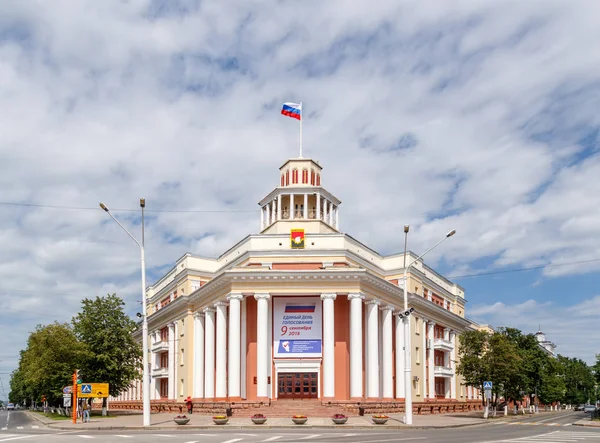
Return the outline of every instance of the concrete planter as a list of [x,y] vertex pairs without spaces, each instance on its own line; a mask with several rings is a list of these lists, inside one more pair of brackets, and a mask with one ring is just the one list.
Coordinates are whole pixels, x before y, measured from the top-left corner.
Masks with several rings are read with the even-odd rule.
[[267,420],[266,416],[265,418],[251,418],[252,422],[257,425],[261,425],[265,423]]
[[335,424],[340,425],[345,424],[347,422],[348,418],[346,417],[344,418],[332,418],[332,420]]
[[388,420],[388,418],[378,418],[372,417],[372,421],[376,424],[381,425],[385,424]]
[[185,425],[191,420],[188,418],[175,418],[174,420],[176,424],[181,425]]
[[213,421],[215,425],[224,425],[228,422],[228,418],[219,419],[213,418]]
[[306,418],[292,418],[292,420],[295,424],[300,425],[302,425],[306,423],[308,419]]

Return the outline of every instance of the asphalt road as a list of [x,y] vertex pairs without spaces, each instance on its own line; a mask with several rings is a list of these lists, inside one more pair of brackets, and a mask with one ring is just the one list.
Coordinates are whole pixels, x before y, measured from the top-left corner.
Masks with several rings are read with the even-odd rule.
[[272,429],[256,430],[252,428],[247,430],[234,429],[169,431],[115,431],[111,432],[95,431],[58,431],[49,429],[29,420],[27,416],[20,411],[10,412],[0,411],[0,442],[38,440],[42,437],[44,442],[80,442],[84,440],[93,440],[104,443],[123,442],[157,443],[166,441],[176,443],[255,443],[259,442],[288,443],[296,442],[317,443],[392,443],[396,442],[435,443],[489,443],[493,442],[584,443],[600,443],[600,428],[593,429],[571,425],[576,421],[586,417],[583,413],[565,412],[549,413],[519,418],[512,417],[495,419],[483,425],[459,428],[429,429],[386,430],[378,428],[371,431],[335,429]]

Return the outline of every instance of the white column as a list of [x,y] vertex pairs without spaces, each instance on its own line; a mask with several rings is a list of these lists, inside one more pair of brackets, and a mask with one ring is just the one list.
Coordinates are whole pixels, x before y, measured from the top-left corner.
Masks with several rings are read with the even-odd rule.
[[400,315],[395,315],[395,358],[396,390],[396,399],[404,398],[405,394],[404,389],[404,328],[403,323],[399,316]]
[[222,301],[215,302],[216,314],[216,379],[215,398],[225,398],[227,395],[227,315],[227,304]]
[[204,332],[203,315],[198,312],[194,314],[194,346],[193,369],[193,398],[203,398],[204,394]]
[[229,306],[229,333],[228,366],[227,370],[228,374],[228,389],[229,397],[241,397],[240,385],[241,373],[240,359],[241,349],[240,345],[241,331],[241,306],[242,294],[236,293],[228,294]]
[[281,220],[282,218],[282,211],[281,206],[282,208],[282,196],[280,193],[277,197],[277,220]]
[[365,302],[367,309],[367,319],[366,323],[368,339],[367,354],[367,366],[368,370],[367,389],[367,398],[379,398],[379,369],[378,364],[379,358],[378,354],[379,348],[378,341],[379,333],[378,308],[380,301],[375,299]]
[[393,373],[392,350],[392,326],[393,306],[383,306],[382,309],[382,374],[383,381],[382,388],[382,396],[386,399],[393,399]]
[[295,214],[294,213],[294,195],[292,192],[290,195],[290,220],[294,219]]
[[321,295],[323,314],[323,347],[322,351],[323,361],[323,392],[322,397],[327,398],[334,398],[335,394],[335,358],[334,313],[334,302],[337,296],[335,293]]
[[168,326],[168,399],[175,399],[175,338],[175,324],[171,322]]
[[274,222],[276,218],[276,202],[274,198],[273,201],[271,203],[271,216],[270,223],[274,223]]
[[330,224],[330,217],[329,213],[330,209],[330,203],[326,198],[324,201],[324,221],[329,224]]
[[241,375],[240,374],[241,382],[241,394],[242,399],[247,399],[246,372],[246,354],[247,332],[247,301],[244,297],[241,302],[241,371],[240,369]]
[[453,346],[450,355],[450,359],[449,366],[452,368],[453,372],[452,376],[450,380],[450,391],[452,399],[456,399],[457,395],[456,393],[457,389],[456,378],[456,370],[454,362],[456,358],[455,356],[456,344],[456,335],[454,331],[450,331],[449,336]]
[[304,195],[303,218],[306,219],[304,220],[308,219],[308,195],[306,192]]
[[339,205],[335,210],[335,228],[339,230]]
[[319,192],[317,192],[316,195],[316,219],[321,219],[321,196]]
[[271,223],[271,207],[269,203],[267,203],[266,208],[266,227],[268,227]]
[[422,383],[421,382],[422,389],[422,393],[421,398],[427,398],[427,367],[425,362],[427,357],[426,350],[426,329],[427,325],[426,324],[428,320],[424,318],[422,320],[422,327],[420,333],[422,338],[421,355],[419,360],[423,363],[421,364],[422,368],[422,377],[421,375]]
[[429,353],[428,363],[429,367],[429,398],[431,399],[435,398],[435,382],[434,363],[435,365],[434,356],[434,333],[435,323],[431,321],[428,324],[429,329],[428,332],[428,338],[430,346]]
[[215,395],[215,357],[214,353],[215,349],[215,344],[214,340],[215,336],[215,310],[210,308],[204,308],[205,318],[205,386],[204,390],[205,398],[213,399]]
[[268,349],[269,345],[268,340],[268,299],[270,298],[270,294],[266,293],[257,293],[254,296],[257,301],[257,337],[256,341],[257,353],[257,398],[264,398],[268,397]]
[[262,231],[265,227],[264,218],[264,207],[261,207],[261,229]]
[[350,398],[363,398],[363,376],[362,365],[363,355],[362,312],[362,301],[365,297],[359,293],[352,293],[347,296],[350,301]]

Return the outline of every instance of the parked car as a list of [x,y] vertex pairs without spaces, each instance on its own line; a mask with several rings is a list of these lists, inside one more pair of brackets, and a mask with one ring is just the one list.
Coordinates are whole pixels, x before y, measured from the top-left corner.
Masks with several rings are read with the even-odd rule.
[[584,406],[584,412],[586,413],[590,413],[595,411],[597,406],[588,404]]
[[585,407],[585,405],[584,404],[580,404],[575,407],[575,411],[583,411]]
[[7,408],[7,410],[14,410],[15,408],[15,407],[14,403],[8,403]]

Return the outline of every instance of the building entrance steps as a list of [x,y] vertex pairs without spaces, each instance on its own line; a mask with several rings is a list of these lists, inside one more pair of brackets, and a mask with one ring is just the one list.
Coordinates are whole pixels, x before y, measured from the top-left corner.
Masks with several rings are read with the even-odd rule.
[[[302,400],[280,400],[272,401],[270,406],[262,408],[256,409],[256,412],[260,412],[272,417],[290,417],[298,414],[305,415],[309,417],[328,417],[337,413],[342,413],[348,416],[358,416],[358,413],[355,409],[353,404],[347,405],[353,409],[346,409],[342,406],[336,404],[332,405],[324,404],[319,400],[300,399]],[[233,416],[245,414],[253,410],[237,410],[233,409]]]

